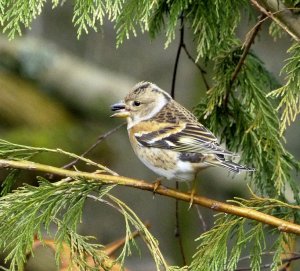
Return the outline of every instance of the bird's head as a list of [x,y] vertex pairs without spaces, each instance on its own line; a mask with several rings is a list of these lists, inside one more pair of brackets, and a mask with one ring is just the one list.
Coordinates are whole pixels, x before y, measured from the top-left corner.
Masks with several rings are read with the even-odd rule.
[[125,96],[124,101],[117,103],[111,106],[111,110],[116,112],[110,117],[127,118],[128,128],[130,128],[141,121],[149,119],[156,115],[172,98],[169,94],[161,89],[153,83],[145,82],[141,82],[136,84],[126,97]]

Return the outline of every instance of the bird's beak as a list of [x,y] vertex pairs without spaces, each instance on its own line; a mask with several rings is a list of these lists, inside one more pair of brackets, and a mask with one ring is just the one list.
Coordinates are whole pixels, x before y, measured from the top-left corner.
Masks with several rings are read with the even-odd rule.
[[130,114],[128,110],[127,110],[124,102],[120,102],[120,103],[113,104],[111,107],[112,112],[113,111],[115,111],[117,112],[112,115],[111,116],[111,117],[124,118],[129,117]]

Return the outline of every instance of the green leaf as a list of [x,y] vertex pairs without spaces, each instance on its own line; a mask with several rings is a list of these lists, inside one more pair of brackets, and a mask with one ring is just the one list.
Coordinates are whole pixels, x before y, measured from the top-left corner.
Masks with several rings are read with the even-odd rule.
[[[258,271],[261,270],[262,258],[264,254],[274,250],[272,266],[273,270],[281,264],[281,259],[282,253],[288,243],[289,238],[293,238],[293,235],[281,232],[275,229],[264,226],[264,224],[256,221],[250,221],[245,218],[227,214],[218,214],[214,227],[202,234],[196,241],[200,243],[193,257],[191,268],[192,271],[221,270],[235,271],[240,264],[240,257],[243,252],[249,253],[250,265],[252,270]],[[278,200],[259,197],[252,193],[252,198],[248,199],[244,199],[238,198],[230,202],[237,205],[251,209],[258,210],[267,214],[275,215],[287,221],[293,221],[296,213],[299,213],[299,206],[290,205]],[[275,236],[275,241],[267,239],[271,235]]]
[[291,123],[295,121],[296,118],[300,111],[300,95],[299,91],[300,85],[300,47],[299,43],[295,43],[288,51],[292,56],[286,60],[287,64],[283,67],[282,72],[285,72],[287,74],[286,79],[287,83],[283,86],[269,93],[269,96],[272,97],[279,98],[280,102],[277,108],[278,111],[282,111],[281,116],[280,129],[280,133],[282,136],[286,129]]
[[299,166],[293,156],[285,150],[279,130],[280,124],[275,108],[278,106],[267,96],[268,92],[276,86],[276,82],[273,78],[263,66],[259,59],[252,53],[248,54],[243,66],[235,81],[231,82],[232,75],[239,60],[242,52],[239,46],[231,50],[226,51],[219,57],[216,58],[215,74],[215,86],[209,90],[206,97],[195,110],[196,115],[199,116],[201,122],[208,126],[215,133],[221,135],[221,140],[226,143],[229,149],[236,152],[241,151],[241,162],[256,169],[254,176],[254,180],[256,187],[261,193],[265,193],[271,197],[276,197],[283,194],[287,183],[292,187],[295,197],[297,200],[299,190],[292,177],[293,168],[297,170]]
[[1,186],[2,187],[1,196],[3,196],[11,192],[13,186],[17,181],[18,178],[20,174],[20,170],[16,169],[12,170],[11,170],[3,182]]

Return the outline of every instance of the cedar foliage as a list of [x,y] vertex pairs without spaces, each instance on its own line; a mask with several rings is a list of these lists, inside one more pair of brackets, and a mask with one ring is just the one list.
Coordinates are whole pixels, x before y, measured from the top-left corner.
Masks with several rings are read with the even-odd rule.
[[[153,39],[161,32],[165,33],[167,46],[173,41],[177,33],[180,17],[184,17],[184,24],[193,34],[197,60],[204,60],[214,65],[213,78],[213,85],[195,108],[195,113],[199,119],[225,142],[231,151],[242,151],[241,162],[254,167],[257,171],[251,174],[254,189],[261,197],[254,195],[249,199],[236,199],[233,203],[292,221],[299,222],[299,210],[294,203],[299,204],[299,190],[293,172],[299,170],[299,163],[285,148],[283,135],[288,126],[295,120],[300,111],[299,91],[300,83],[300,50],[299,43],[294,42],[289,49],[285,65],[282,70],[286,77],[285,83],[281,86],[268,71],[260,59],[250,50],[236,78],[232,81],[232,76],[241,58],[244,49],[236,34],[236,29],[240,22],[242,15],[248,14],[253,19],[253,8],[248,0],[174,0],[170,1],[156,0],[75,0],[73,22],[77,30],[78,37],[92,29],[97,30],[103,23],[105,17],[114,22],[117,36],[116,45],[120,47],[124,40],[136,35],[140,32],[148,32]],[[94,256],[95,262],[101,265],[101,257],[106,257],[95,252],[97,246],[90,244],[88,238],[78,235],[76,230],[85,200],[91,192],[96,192],[99,202],[117,208],[124,216],[127,237],[133,226],[141,231],[155,261],[157,270],[176,270],[180,267],[169,267],[159,250],[157,242],[135,214],[126,205],[110,194],[110,188],[105,188],[91,180],[77,179],[65,180],[52,184],[44,179],[40,179],[39,186],[34,187],[27,185],[10,193],[10,188],[18,176],[18,170],[12,170],[3,184],[3,192],[0,202],[0,248],[9,252],[7,259],[10,263],[10,270],[21,270],[26,259],[25,255],[31,248],[34,234],[38,234],[42,240],[41,228],[48,230],[51,223],[58,227],[54,238],[60,247],[64,241],[74,249],[74,263],[84,269],[91,269],[85,261],[84,255],[89,254]],[[274,251],[271,270],[277,270],[282,260],[281,256],[288,239],[287,234],[272,230],[263,224],[232,215],[218,214],[214,227],[197,238],[198,246],[188,270],[235,270],[245,248],[250,247],[250,266],[253,271],[261,270],[262,256],[265,251]],[[26,1],[22,0],[0,0],[0,21],[4,31],[11,40],[31,23],[42,11],[45,0]],[[0,149],[0,157],[6,159],[31,159],[42,152],[52,152],[70,156],[75,156],[67,152],[18,145],[1,140]],[[283,32],[274,21],[270,27],[270,33],[276,38],[281,37]],[[127,244],[117,259],[121,264],[130,253],[131,243]],[[291,204],[285,197],[286,188],[291,188],[295,202]],[[107,168],[86,159],[82,160],[101,170],[108,172]],[[282,1],[290,7],[297,7],[299,0]],[[271,249],[265,240],[271,234],[274,241]],[[57,8],[64,1],[52,0],[53,7]],[[234,246],[230,249],[228,244],[234,242]],[[59,249],[56,256],[59,261]]]

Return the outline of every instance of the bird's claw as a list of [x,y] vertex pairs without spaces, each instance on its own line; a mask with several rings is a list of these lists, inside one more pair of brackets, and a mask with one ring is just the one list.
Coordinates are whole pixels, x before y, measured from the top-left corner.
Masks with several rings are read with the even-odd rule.
[[156,191],[159,187],[161,185],[161,181],[162,180],[158,179],[152,184],[154,185],[153,192],[153,198],[155,195]]
[[194,188],[191,192],[190,203],[189,201],[189,206],[188,210],[190,210],[192,208],[194,200],[195,192],[196,192]]

